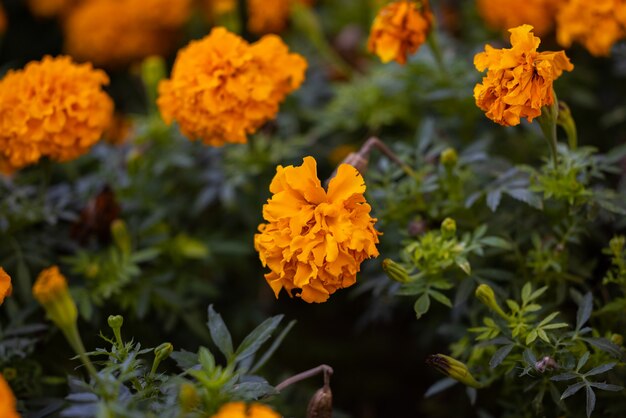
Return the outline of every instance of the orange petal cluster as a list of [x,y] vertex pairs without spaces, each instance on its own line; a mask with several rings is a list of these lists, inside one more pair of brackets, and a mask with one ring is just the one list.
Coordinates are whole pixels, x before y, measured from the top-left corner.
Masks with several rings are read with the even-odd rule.
[[382,8],[375,18],[371,28],[368,43],[368,50],[378,55],[382,62],[386,63],[394,60],[401,64],[405,64],[408,54],[415,53],[422,44],[426,42],[433,23],[433,15],[429,6],[428,0],[418,1],[395,1]]
[[592,54],[596,56],[609,56],[612,45],[617,41],[626,37],[626,0],[571,0],[561,9],[557,19],[557,40],[563,47],[569,47],[574,42],[579,42]]
[[231,402],[224,405],[219,409],[218,413],[212,416],[211,418],[281,418],[281,415],[272,410],[271,408],[262,404],[254,403],[248,406],[242,402]]
[[8,72],[0,82],[0,166],[9,172],[37,162],[42,157],[48,157],[54,160],[63,161],[74,159],[88,151],[91,146],[99,140],[104,129],[110,124],[113,108],[113,102],[101,88],[109,82],[108,76],[102,70],[96,70],[89,64],[74,64],[69,57],[60,57],[54,58],[47,56],[41,61],[31,62],[22,70]]
[[18,418],[20,417],[16,409],[17,402],[15,397],[10,387],[4,378],[2,374],[0,374],[0,417],[5,418]]
[[255,235],[255,247],[263,264],[272,270],[264,276],[277,297],[283,286],[291,296],[294,288],[303,289],[299,295],[305,302],[324,302],[338,289],[354,285],[362,260],[380,255],[376,247],[379,233],[373,228],[376,220],[370,216],[371,206],[367,204],[363,194],[366,188],[363,178],[355,168],[346,164],[340,165],[336,175],[330,182],[326,192],[317,176],[316,160],[311,157],[305,157],[302,166],[278,166],[276,174],[270,186],[270,192],[274,194],[263,207],[263,216],[267,223],[259,225],[259,233]]
[[108,67],[122,67],[152,55],[166,55],[176,46],[177,34],[191,13],[192,0],[90,0],[81,3],[68,14],[64,24],[65,40],[65,48],[68,53],[80,60],[89,61],[99,66]]
[[540,116],[542,107],[553,103],[554,99],[552,86],[554,81],[565,71],[571,71],[573,66],[563,51],[553,52],[536,52],[541,40],[532,34],[532,25],[523,25],[509,30],[511,34],[511,48],[496,49],[487,44],[484,52],[478,53],[474,59],[475,66],[480,72],[488,70],[481,83],[477,84],[474,89],[474,96],[478,107],[486,112],[487,117],[495,122],[505,126],[513,126],[520,124],[520,119],[525,117],[530,122],[536,117]]
[[275,116],[279,109],[279,105],[287,95],[302,84],[307,63],[303,57],[289,52],[287,46],[276,35],[266,35],[256,43],[250,44],[238,36],[221,27],[214,28],[208,36],[198,41],[193,41],[179,52],[172,71],[171,79],[160,81],[158,105],[165,122],[170,123],[175,120],[184,134],[191,139],[202,139],[206,145],[218,146],[228,143],[245,143],[247,134],[255,132],[261,125]]
[[11,295],[12,291],[12,287],[11,278],[1,266],[0,269],[0,305],[3,303],[5,298]]

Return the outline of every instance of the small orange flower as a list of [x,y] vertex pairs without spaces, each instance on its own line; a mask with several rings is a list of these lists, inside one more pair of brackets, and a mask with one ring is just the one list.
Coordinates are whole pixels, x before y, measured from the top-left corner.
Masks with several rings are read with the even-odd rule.
[[379,233],[374,229],[375,219],[370,216],[371,207],[367,204],[363,194],[366,188],[363,178],[355,168],[346,164],[340,165],[336,175],[330,182],[326,192],[317,177],[316,160],[307,156],[300,167],[279,167],[270,187],[273,196],[263,208],[263,216],[267,223],[259,225],[259,233],[255,235],[255,247],[263,264],[272,271],[264,276],[277,297],[283,286],[291,296],[294,288],[302,289],[300,297],[307,302],[324,302],[338,289],[354,285],[362,260],[380,255],[376,247]]
[[10,387],[4,378],[2,374],[0,374],[0,417],[5,418],[19,418],[20,416],[17,412],[16,408],[17,402],[15,397]]
[[65,48],[69,54],[82,61],[89,61],[99,66],[108,67],[123,67],[152,55],[165,55],[175,47],[178,32],[189,16],[191,9],[191,0],[90,0],[81,3],[70,12],[64,22]]
[[372,25],[368,42],[368,48],[370,52],[377,54],[384,64],[393,60],[401,64],[406,64],[407,55],[416,52],[421,45],[425,42],[433,24],[433,16],[429,6],[428,0],[420,0],[418,1],[395,1],[382,8],[378,13]]
[[520,118],[526,117],[529,122],[541,115],[542,107],[553,103],[554,99],[552,86],[554,81],[565,71],[571,71],[573,66],[563,51],[553,52],[536,52],[541,40],[532,34],[532,25],[523,25],[510,30],[512,48],[495,49],[489,45],[485,46],[485,51],[475,55],[474,64],[479,71],[489,70],[481,82],[474,87],[474,96],[478,107],[486,112],[487,117],[504,126],[513,126],[520,123]]
[[66,278],[62,275],[57,266],[52,266],[40,272],[33,286],[32,291],[34,298],[43,306],[46,311],[48,318],[63,330],[71,326],[75,326],[77,318],[77,307],[69,292]]
[[267,406],[262,404],[254,403],[247,407],[245,403],[241,402],[230,402],[221,407],[217,414],[214,415],[210,418],[281,418],[281,415],[277,413]]
[[542,36],[547,34],[553,27],[560,6],[568,0],[527,0],[523,2],[519,2],[507,0],[477,0],[478,11],[487,24],[495,29],[504,30],[524,24],[529,24],[533,26],[535,34]]
[[22,70],[8,72],[0,82],[0,165],[5,171],[12,171],[37,162],[43,156],[59,161],[72,160],[87,152],[100,138],[105,128],[109,125],[113,108],[113,102],[101,88],[109,82],[107,75],[101,70],[94,70],[90,64],[75,64],[67,57],[52,58],[46,55],[41,62],[31,62]]
[[580,42],[592,54],[596,56],[608,56],[614,43],[626,37],[626,0],[571,0],[561,9],[557,19],[557,40],[563,47],[570,47],[573,42]]
[[175,62],[170,79],[161,81],[157,103],[166,123],[177,121],[183,134],[192,139],[202,139],[206,145],[220,146],[226,143],[243,143],[247,141],[246,135],[255,132],[261,125],[275,116],[281,103],[289,93],[301,85],[307,65],[306,60],[298,54],[289,53],[287,46],[276,35],[267,35],[255,43],[251,44],[222,27],[213,29],[207,37],[191,43],[180,51]]
[[4,299],[12,294],[12,287],[11,278],[1,266],[0,268],[0,306],[4,301]]

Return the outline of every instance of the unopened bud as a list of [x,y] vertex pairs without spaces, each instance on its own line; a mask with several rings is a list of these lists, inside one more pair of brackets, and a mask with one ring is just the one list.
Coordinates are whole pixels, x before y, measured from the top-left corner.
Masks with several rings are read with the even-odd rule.
[[156,358],[160,361],[164,360],[165,359],[170,356],[170,355],[173,351],[173,345],[167,342],[160,345],[154,349],[154,351]]
[[493,289],[487,284],[482,284],[478,286],[475,292],[476,298],[480,300],[483,304],[503,318],[508,320],[508,315],[504,312],[497,302],[495,296]]
[[458,161],[458,155],[455,149],[451,148],[447,148],[441,153],[440,157],[440,161],[442,165],[448,169],[455,167]]
[[131,240],[129,235],[128,230],[124,221],[120,219],[117,219],[112,222],[111,227],[111,232],[115,243],[120,250],[124,254],[130,254],[131,250]]
[[385,258],[382,263],[382,267],[385,272],[390,279],[402,283],[406,283],[411,281],[409,274],[405,268],[401,265],[388,258]]
[[623,344],[623,336],[620,334],[614,333],[616,334],[612,334],[610,339],[612,343],[617,344],[615,345],[622,346]]
[[114,330],[117,329],[120,329],[123,325],[124,320],[122,316],[120,315],[110,315],[108,318],[108,326]]
[[430,365],[443,374],[468,386],[475,388],[480,388],[484,386],[474,378],[465,364],[451,357],[441,354],[436,354],[434,355],[430,355],[425,362]]
[[441,225],[441,231],[444,237],[449,238],[453,237],[456,233],[456,223],[454,219],[450,218],[445,218]]
[[193,384],[189,383],[183,383],[180,387],[179,396],[180,406],[183,413],[187,413],[193,411],[200,403],[200,396],[196,388]]
[[311,399],[308,405],[306,418],[332,418],[332,394],[331,390],[329,386],[324,386],[316,391],[316,392]]

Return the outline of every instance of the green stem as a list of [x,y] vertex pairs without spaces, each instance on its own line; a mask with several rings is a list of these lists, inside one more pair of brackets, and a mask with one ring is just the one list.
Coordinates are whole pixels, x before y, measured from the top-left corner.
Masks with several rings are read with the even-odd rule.
[[428,45],[433,55],[441,73],[445,78],[449,78],[449,74],[444,62],[443,56],[439,42],[437,33],[434,26],[427,38]]
[[95,368],[89,358],[86,354],[85,348],[75,323],[69,326],[62,329],[65,336],[70,345],[88,371],[91,376],[97,381],[99,381],[99,377]]
[[537,119],[550,149],[555,170],[558,166],[557,139],[557,129],[558,107],[558,101],[554,92],[554,101],[552,105],[542,107],[542,114]]

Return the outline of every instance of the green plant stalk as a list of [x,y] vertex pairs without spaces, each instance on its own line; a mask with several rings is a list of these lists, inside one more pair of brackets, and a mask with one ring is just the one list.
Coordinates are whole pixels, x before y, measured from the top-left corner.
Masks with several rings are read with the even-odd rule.
[[86,351],[78,330],[76,323],[70,325],[62,328],[61,329],[68,342],[81,361],[88,371],[91,376],[97,381],[100,381],[96,370],[89,358],[86,354]]
[[430,32],[427,38],[427,43],[433,55],[441,73],[447,80],[450,77],[447,69],[444,63],[443,56],[435,27],[433,27]]
[[541,115],[537,119],[551,152],[555,170],[558,165],[557,142],[557,129],[558,107],[558,100],[555,93],[553,91],[554,101],[552,105],[542,107]]

